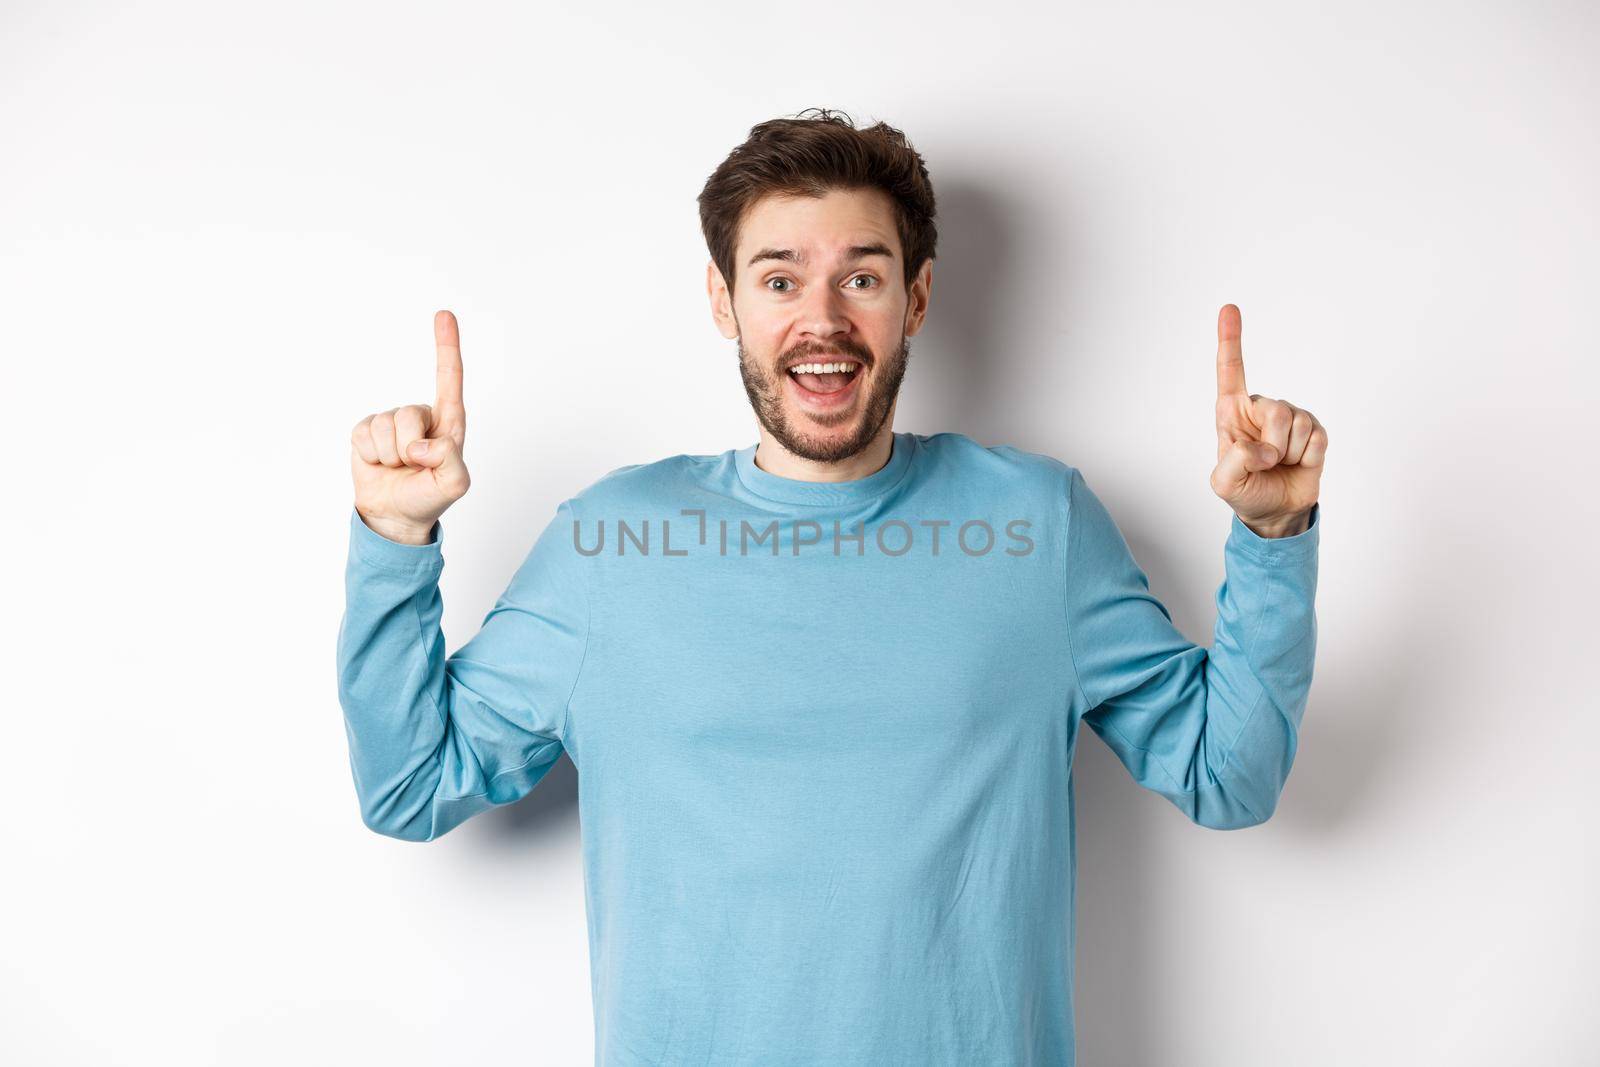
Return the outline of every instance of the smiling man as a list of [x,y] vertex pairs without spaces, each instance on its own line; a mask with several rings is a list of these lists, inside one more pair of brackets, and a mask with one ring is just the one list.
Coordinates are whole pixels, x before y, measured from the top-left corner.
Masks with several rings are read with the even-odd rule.
[[1328,435],[1307,409],[1246,391],[1237,307],[1224,305],[1218,321],[1215,493],[1231,507],[1212,646],[1193,644],[1174,625],[1082,471],[1054,458],[956,434],[895,432],[896,397],[929,306],[935,239],[933,188],[922,160],[897,130],[824,113],[763,123],[713,172],[700,197],[712,318],[736,349],[759,440],[715,455],[684,454],[616,469],[563,501],[473,638],[447,657],[441,628],[442,513],[468,489],[460,332],[450,312],[436,315],[437,401],[370,414],[352,432],[353,505],[337,668],[354,779],[364,824],[392,838],[430,842],[476,814],[527,795],[566,751],[577,768],[597,1064],[1072,1064],[1075,814],[1071,766],[1083,725],[1103,740],[1137,780],[1203,827],[1238,830],[1273,814],[1293,762],[1313,671],[1320,478]]
[[[739,233],[742,247],[755,250],[741,266],[753,281],[735,302],[730,289],[740,275],[736,269],[726,277],[714,261],[707,264],[707,286],[717,323],[725,337],[737,340],[742,378],[763,434],[760,456],[776,470],[802,478],[836,481],[859,477],[882,467],[889,456],[894,408],[909,356],[909,337],[921,328],[931,284],[931,249],[907,285],[898,285],[904,267],[895,230],[896,203],[879,188],[824,187],[812,192],[771,194],[748,207]],[[707,213],[719,210],[717,187],[704,198]],[[756,352],[745,349],[746,334]]]

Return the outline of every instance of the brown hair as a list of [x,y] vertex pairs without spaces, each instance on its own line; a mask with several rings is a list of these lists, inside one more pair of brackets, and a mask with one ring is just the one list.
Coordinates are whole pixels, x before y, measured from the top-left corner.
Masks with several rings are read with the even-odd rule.
[[747,141],[735,148],[710,176],[698,197],[702,230],[712,258],[731,289],[735,278],[734,256],[741,222],[748,208],[767,194],[821,196],[831,189],[879,188],[893,199],[895,219],[904,261],[904,281],[908,288],[924,261],[936,256],[935,196],[924,160],[900,131],[882,122],[860,130],[846,114],[813,107],[792,118],[775,118],[752,127]]

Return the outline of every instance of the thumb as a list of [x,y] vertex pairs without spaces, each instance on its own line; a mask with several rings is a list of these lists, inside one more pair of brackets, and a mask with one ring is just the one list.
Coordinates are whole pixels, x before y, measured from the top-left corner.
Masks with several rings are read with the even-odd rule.
[[413,441],[407,448],[407,461],[421,467],[433,469],[440,484],[447,487],[460,486],[463,491],[468,483],[467,472],[460,449],[453,438],[445,436],[434,438],[423,438]]
[[1272,468],[1278,463],[1279,454],[1276,448],[1265,442],[1241,440],[1234,442],[1221,458],[1212,479],[1213,490],[1226,499],[1245,484],[1250,473]]

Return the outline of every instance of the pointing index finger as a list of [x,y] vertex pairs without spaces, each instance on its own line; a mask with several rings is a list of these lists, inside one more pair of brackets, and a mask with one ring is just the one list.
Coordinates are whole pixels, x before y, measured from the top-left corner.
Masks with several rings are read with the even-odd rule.
[[1248,396],[1246,385],[1241,342],[1242,326],[1240,310],[1232,303],[1223,306],[1219,314],[1218,323],[1217,382],[1219,397],[1230,395]]
[[439,310],[434,319],[436,349],[436,385],[435,428],[440,431],[458,431],[464,426],[463,375],[458,323],[453,313],[447,310]]

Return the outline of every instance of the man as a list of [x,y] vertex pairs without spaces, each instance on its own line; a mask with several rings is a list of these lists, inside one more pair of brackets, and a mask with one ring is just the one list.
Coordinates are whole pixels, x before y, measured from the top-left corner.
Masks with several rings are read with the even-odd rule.
[[1073,1061],[1074,807],[1070,771],[1081,724],[1104,739],[1136,779],[1204,826],[1231,830],[1271,816],[1293,761],[1314,663],[1319,481],[1328,435],[1308,410],[1246,391],[1237,307],[1219,315],[1216,492],[1233,508],[1213,647],[1193,645],[1175,627],[1081,472],[1049,457],[951,434],[895,433],[892,418],[910,347],[928,312],[935,241],[933,192],[920,157],[897,131],[822,114],[763,123],[717,168],[700,196],[712,317],[737,349],[760,440],[745,448],[618,468],[563,502],[475,636],[447,658],[440,628],[441,513],[467,490],[459,328],[450,312],[436,315],[437,401],[370,415],[355,427],[346,610],[338,637],[338,679],[363,819],[375,832],[429,842],[478,812],[523,798],[566,751],[577,766],[598,1064],[1061,1064]]

